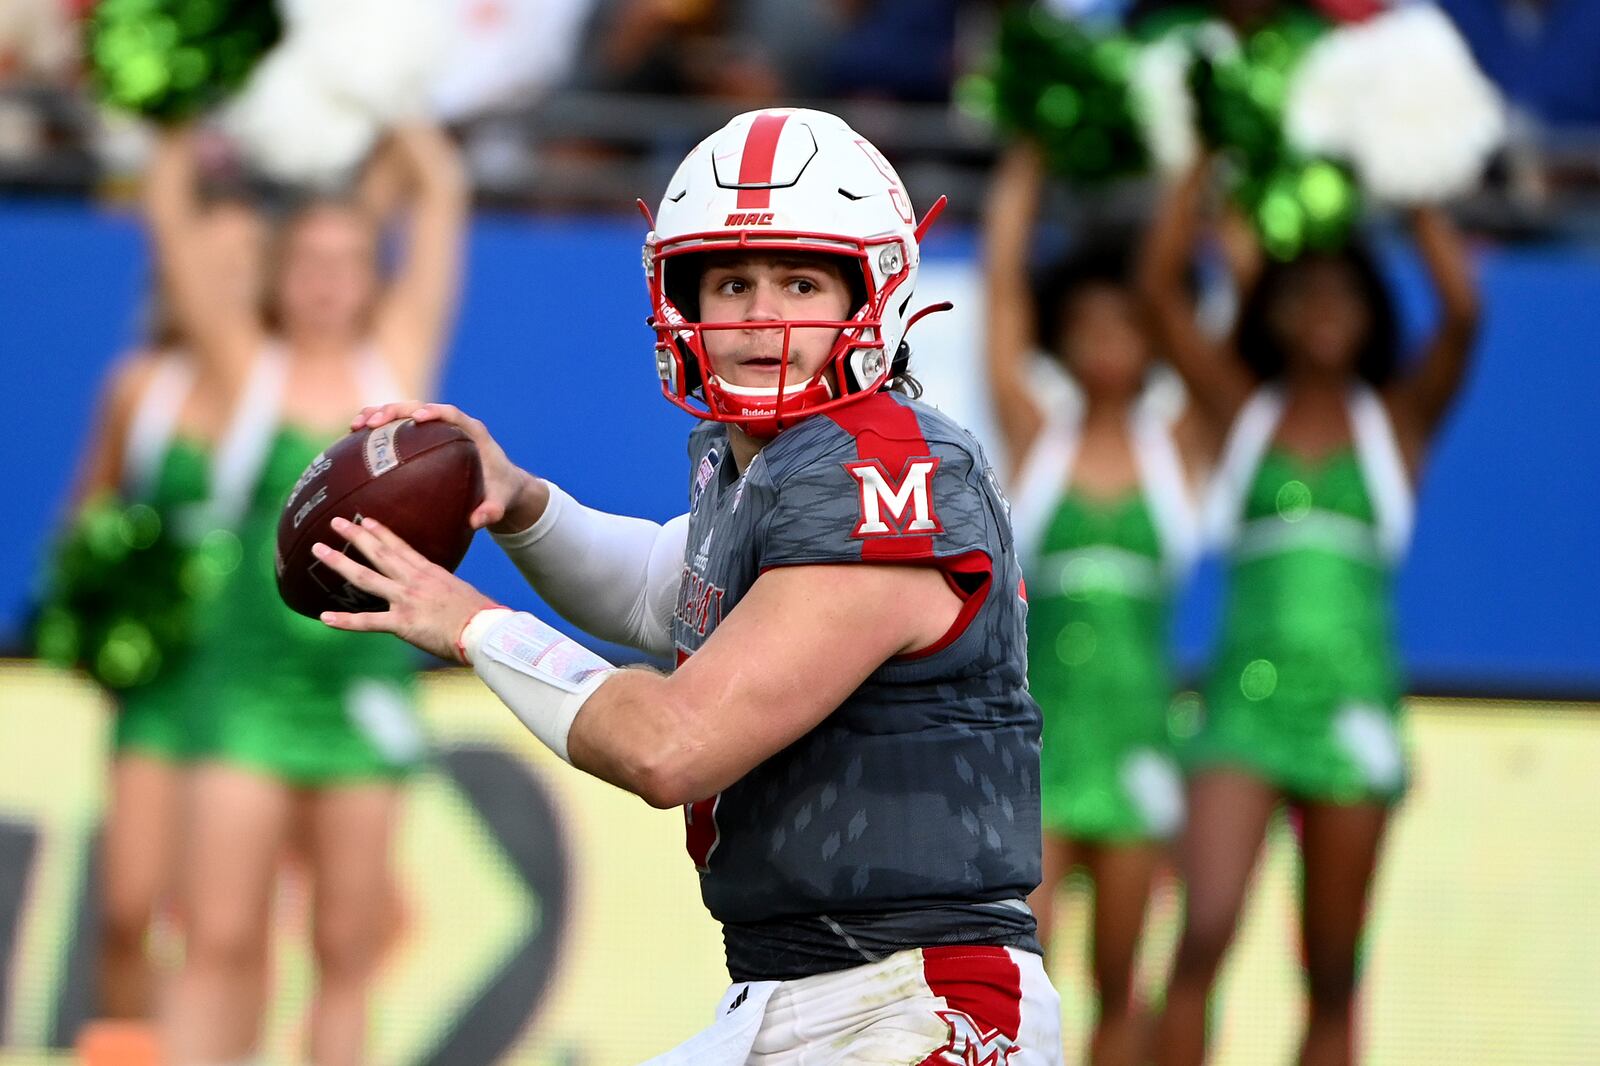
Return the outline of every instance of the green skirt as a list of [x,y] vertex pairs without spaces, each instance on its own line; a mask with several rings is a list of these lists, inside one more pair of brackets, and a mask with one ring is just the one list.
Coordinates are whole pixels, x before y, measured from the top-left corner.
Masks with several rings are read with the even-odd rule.
[[1354,678],[1341,669],[1340,657],[1321,654],[1256,656],[1235,652],[1221,657],[1206,689],[1204,719],[1198,732],[1179,751],[1186,770],[1192,774],[1208,768],[1231,767],[1256,775],[1295,799],[1336,804],[1399,801],[1408,786],[1409,774],[1400,693],[1383,677]]
[[197,761],[215,761],[254,769],[298,787],[319,787],[375,779],[392,779],[404,776],[420,763],[426,746],[414,705],[413,679],[353,678],[334,689],[311,677],[278,675],[269,686],[224,685],[196,718],[190,757]]

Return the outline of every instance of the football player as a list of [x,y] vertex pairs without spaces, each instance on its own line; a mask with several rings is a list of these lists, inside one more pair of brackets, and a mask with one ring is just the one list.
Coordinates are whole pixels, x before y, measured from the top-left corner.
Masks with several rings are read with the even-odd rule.
[[475,514],[545,599],[586,632],[677,660],[673,673],[615,668],[530,615],[499,606],[371,521],[334,527],[373,564],[369,570],[329,544],[316,547],[319,558],[390,605],[383,613],[323,615],[336,628],[393,632],[435,654],[458,654],[558,756],[661,807],[682,806],[705,904],[723,926],[730,986],[712,1027],[659,1061],[706,1063],[1059,1063],[1059,1003],[1043,968],[1027,896],[1040,879],[1039,711],[1025,689],[1025,601],[1005,505],[978,445],[961,427],[913,398],[906,343],[921,238],[937,209],[917,222],[903,183],[878,151],[837,117],[810,110],[767,110],[741,115],[693,150],[671,180],[644,249],[664,395],[705,420],[690,436],[689,512],[663,525],[597,512],[511,463],[481,423],[446,405],[393,404],[361,412],[356,428],[406,417],[449,420],[474,436],[484,462],[486,498]]

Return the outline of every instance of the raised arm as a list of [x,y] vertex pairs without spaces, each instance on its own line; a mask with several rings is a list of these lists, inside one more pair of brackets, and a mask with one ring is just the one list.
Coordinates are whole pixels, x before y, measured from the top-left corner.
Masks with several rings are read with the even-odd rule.
[[393,218],[405,204],[410,185],[409,172],[395,145],[393,138],[385,138],[372,153],[361,171],[356,189],[356,199],[363,211],[380,224],[385,224]]
[[1208,419],[1220,430],[1229,426],[1256,384],[1246,368],[1228,347],[1215,345],[1202,333],[1184,280],[1195,248],[1208,172],[1202,162],[1163,193],[1145,241],[1138,268],[1138,288],[1158,332],[1163,351]]
[[[469,185],[457,151],[444,132],[433,126],[415,125],[397,128],[375,162],[380,167],[388,165],[382,154],[390,151],[404,169],[410,197],[401,263],[378,312],[377,329],[380,347],[400,382],[417,396],[433,393],[447,332],[455,312],[462,268],[463,236],[468,213]],[[371,193],[378,196],[383,190],[379,183]]]
[[1480,317],[1479,293],[1470,257],[1460,233],[1446,214],[1437,207],[1416,208],[1412,216],[1413,232],[1439,304],[1439,320],[1417,367],[1390,390],[1391,407],[1423,445],[1433,435],[1460,389],[1478,333]]
[[80,457],[68,505],[70,512],[76,512],[87,501],[101,494],[115,490],[121,483],[125,444],[132,413],[155,365],[153,359],[141,353],[120,358],[107,376],[90,423],[89,435]]
[[251,316],[241,314],[234,301],[219,298],[200,240],[200,205],[193,129],[182,127],[163,131],[158,138],[143,189],[145,216],[153,239],[160,279],[186,344],[203,369],[228,381],[242,374],[259,346],[259,323]]
[[1030,237],[1036,221],[1043,182],[1043,165],[1035,146],[1019,141],[1003,155],[992,180],[984,212],[983,239],[986,315],[985,353],[988,366],[992,403],[1005,442],[1010,475],[1017,474],[1043,423],[1043,416],[1029,388],[1027,360],[1033,347],[1043,339],[1035,337],[1033,301],[1027,266]]

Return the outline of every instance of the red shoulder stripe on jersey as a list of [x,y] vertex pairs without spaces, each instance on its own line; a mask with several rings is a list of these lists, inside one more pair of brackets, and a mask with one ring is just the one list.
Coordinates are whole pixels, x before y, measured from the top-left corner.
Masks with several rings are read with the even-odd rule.
[[[769,113],[758,115],[749,129],[741,158],[739,180],[741,186],[760,185],[771,181],[775,157],[782,129],[788,119],[788,113]],[[770,207],[770,188],[739,188],[736,206],[742,209],[757,208],[764,209]]]
[[[908,460],[931,455],[931,449],[923,435],[914,410],[897,402],[890,394],[880,393],[864,400],[844,406],[827,415],[855,440],[859,461],[866,463],[875,463],[882,469],[896,475],[908,469]],[[933,558],[933,536],[929,534],[865,538],[862,542],[862,561],[867,562],[923,561]]]
[[1020,1031],[1022,990],[1020,970],[1005,948],[992,946],[923,947],[924,979],[932,992],[972,1024],[969,1031],[955,1018],[945,1017],[952,1030],[946,1044],[924,1060],[924,1066],[951,1062],[950,1051],[962,1056],[955,1061],[1006,1066]]

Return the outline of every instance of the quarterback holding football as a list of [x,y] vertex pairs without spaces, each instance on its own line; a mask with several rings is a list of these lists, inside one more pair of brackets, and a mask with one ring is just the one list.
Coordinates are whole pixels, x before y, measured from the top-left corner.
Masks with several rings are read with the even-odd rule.
[[918,222],[903,184],[879,151],[838,118],[815,110],[775,109],[743,114],[694,148],[671,179],[644,247],[659,371],[665,397],[704,420],[690,435],[687,513],[664,524],[595,511],[512,463],[480,422],[445,404],[393,404],[362,411],[356,429],[406,418],[449,421],[473,437],[482,461],[486,497],[474,513],[543,598],[587,633],[677,661],[673,672],[614,667],[530,615],[500,606],[371,521],[333,523],[371,568],[325,543],[316,556],[389,606],[383,612],[323,614],[335,628],[392,632],[435,654],[460,656],[559,757],[662,808],[681,806],[705,904],[722,925],[731,984],[712,1027],[657,1061],[679,1063],[986,1063],[1035,1066],[1060,1062],[1059,1003],[1045,973],[1026,896],[1040,880],[1039,711],[1025,689],[1025,598],[1005,505],[979,447],[965,430],[917,399],[906,365],[920,241],[937,208]]

